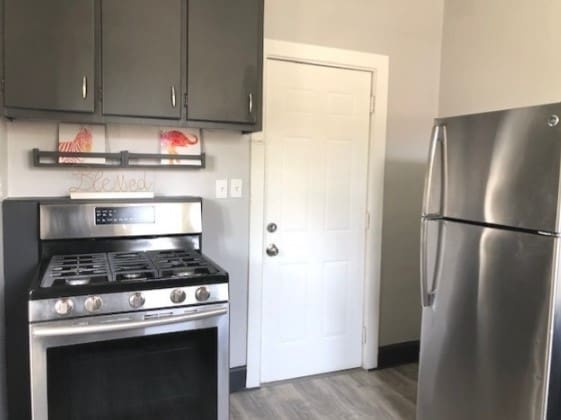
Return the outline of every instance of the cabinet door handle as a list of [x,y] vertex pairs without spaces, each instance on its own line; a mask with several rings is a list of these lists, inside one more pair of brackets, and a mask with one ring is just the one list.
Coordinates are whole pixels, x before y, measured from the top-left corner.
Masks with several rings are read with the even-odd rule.
[[253,112],[253,97],[252,93],[249,93],[248,97],[249,101],[249,106],[248,104],[249,110],[249,114],[252,114]]
[[84,75],[82,79],[82,98],[85,99],[87,98],[87,77]]
[[175,86],[172,85],[171,88],[171,104],[174,109],[176,106],[176,91]]

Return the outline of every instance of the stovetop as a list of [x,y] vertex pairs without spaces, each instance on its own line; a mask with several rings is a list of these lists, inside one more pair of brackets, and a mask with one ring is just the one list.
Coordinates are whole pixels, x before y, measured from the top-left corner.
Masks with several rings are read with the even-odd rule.
[[228,276],[222,269],[198,251],[179,249],[170,250],[122,252],[115,252],[67,255],[55,255],[45,262],[38,278],[33,284],[30,291],[31,299],[98,293],[154,289],[202,284],[224,283],[228,281]]

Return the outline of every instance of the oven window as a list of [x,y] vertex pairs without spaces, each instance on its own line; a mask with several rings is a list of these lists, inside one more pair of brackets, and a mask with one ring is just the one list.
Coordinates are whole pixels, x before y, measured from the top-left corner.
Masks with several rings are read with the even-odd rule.
[[60,420],[217,420],[217,328],[100,342],[52,348],[47,350],[48,402],[49,419]]

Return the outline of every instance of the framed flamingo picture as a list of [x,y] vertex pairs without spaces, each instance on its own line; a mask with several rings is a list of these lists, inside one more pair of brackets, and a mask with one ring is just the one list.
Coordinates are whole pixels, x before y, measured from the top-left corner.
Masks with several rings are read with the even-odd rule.
[[[61,152],[84,152],[82,153],[98,152],[102,153],[106,151],[106,130],[104,125],[59,124],[59,135],[58,150]],[[75,157],[59,157],[59,163],[105,163],[105,158]]]
[[201,134],[200,130],[179,128],[159,128],[160,153],[163,154],[170,155],[169,159],[162,159],[162,164],[175,164],[199,166],[203,163],[199,159],[190,160],[174,158],[173,155],[201,155],[202,151],[201,144]]

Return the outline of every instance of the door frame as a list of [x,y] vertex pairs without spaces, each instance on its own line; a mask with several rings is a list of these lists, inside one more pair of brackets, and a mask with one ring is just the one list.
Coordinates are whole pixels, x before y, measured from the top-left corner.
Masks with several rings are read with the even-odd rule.
[[370,131],[368,164],[367,219],[365,238],[365,269],[363,305],[363,334],[362,365],[363,369],[372,369],[378,366],[379,319],[379,308],[383,203],[389,70],[389,56],[268,39],[265,38],[263,60],[263,130],[250,136],[251,159],[250,198],[250,233],[249,256],[247,357],[247,370],[246,385],[248,389],[261,386],[262,317],[264,238],[265,186],[265,142],[267,130],[266,111],[267,102],[268,66],[270,60],[278,60],[355,70],[367,71],[372,74],[372,94],[374,98],[374,111],[370,115]]

